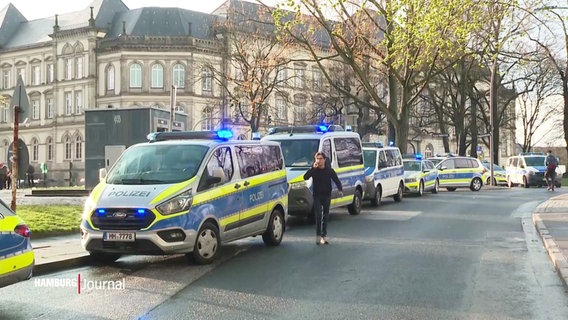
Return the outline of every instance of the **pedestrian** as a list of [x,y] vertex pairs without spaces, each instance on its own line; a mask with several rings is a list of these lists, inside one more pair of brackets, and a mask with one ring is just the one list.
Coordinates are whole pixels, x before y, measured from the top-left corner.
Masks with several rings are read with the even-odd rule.
[[7,181],[8,175],[8,169],[4,164],[0,162],[0,190],[6,188]]
[[29,188],[33,188],[34,186],[34,175],[35,171],[34,166],[30,164],[26,172],[28,186]]
[[322,152],[318,152],[315,154],[313,166],[304,174],[304,181],[312,177],[313,199],[313,210],[315,215],[316,227],[316,245],[329,244],[327,237],[327,224],[331,200],[332,187],[331,182],[333,181],[338,188],[340,197],[343,197],[343,192],[342,185],[335,171],[328,162],[324,153]]
[[550,148],[547,152],[547,156],[545,161],[546,169],[545,173],[545,177],[548,187],[548,191],[554,191],[555,184],[556,174],[555,170],[558,165],[558,161],[556,157],[552,154],[552,150]]

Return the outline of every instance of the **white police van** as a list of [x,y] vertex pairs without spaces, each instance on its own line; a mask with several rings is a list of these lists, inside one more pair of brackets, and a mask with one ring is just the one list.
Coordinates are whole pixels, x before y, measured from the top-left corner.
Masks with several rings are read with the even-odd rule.
[[293,216],[307,216],[309,223],[314,221],[312,189],[312,180],[304,180],[303,175],[313,164],[315,153],[319,151],[324,153],[331,166],[336,172],[342,184],[344,195],[340,197],[336,186],[332,183],[332,193],[331,208],[347,206],[350,214],[355,215],[360,213],[364,189],[364,174],[362,148],[359,134],[351,131],[346,131],[339,125],[308,125],[306,126],[284,127],[276,127],[271,129],[268,135],[262,138],[263,141],[276,141],[280,143],[284,156],[286,168],[291,189],[289,193],[289,214]]
[[371,200],[371,205],[378,206],[384,197],[392,197],[397,202],[402,201],[403,193],[405,189],[404,178],[404,168],[401,153],[398,147],[389,146],[384,148],[381,144],[373,147],[373,143],[368,144],[364,143],[363,151],[365,171],[365,200]]
[[106,176],[93,190],[85,204],[81,225],[82,245],[94,258],[104,262],[113,262],[123,254],[156,254],[185,253],[198,264],[210,263],[215,259],[222,244],[249,236],[261,235],[266,245],[279,245],[284,234],[288,208],[288,184],[281,150],[278,142],[231,140],[226,131],[206,132],[162,132],[149,135],[149,142],[134,145],[125,150]]

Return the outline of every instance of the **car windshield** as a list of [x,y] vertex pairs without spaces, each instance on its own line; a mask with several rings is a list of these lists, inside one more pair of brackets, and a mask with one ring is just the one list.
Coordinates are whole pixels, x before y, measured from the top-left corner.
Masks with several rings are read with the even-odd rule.
[[298,139],[294,140],[272,140],[277,141],[281,144],[281,148],[283,153],[286,167],[309,167],[312,165],[315,153],[318,152],[320,140],[318,139]]
[[421,165],[420,161],[414,161],[410,160],[406,161],[407,160],[403,161],[405,171],[421,171]]
[[116,162],[109,173],[106,182],[112,184],[124,184],[128,185],[137,184],[170,184],[177,183],[188,180],[195,176],[202,161],[209,148],[207,146],[195,145],[148,144],[134,147],[127,149]]
[[545,164],[545,157],[543,156],[535,156],[531,157],[525,157],[525,161],[527,166],[544,166]]
[[376,162],[377,152],[374,150],[363,150],[363,159],[364,167],[375,167]]
[[[493,165],[494,171],[504,171],[506,170],[502,167],[496,164]],[[488,170],[490,170],[490,166],[488,162],[483,162],[484,167]]]

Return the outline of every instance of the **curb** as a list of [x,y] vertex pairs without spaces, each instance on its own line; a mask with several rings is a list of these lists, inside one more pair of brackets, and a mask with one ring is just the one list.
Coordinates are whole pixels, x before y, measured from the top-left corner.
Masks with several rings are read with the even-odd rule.
[[34,266],[33,273],[34,276],[40,276],[60,271],[71,268],[84,266],[89,263],[90,258],[88,254],[84,255],[71,258],[40,264]]
[[562,252],[559,248],[555,241],[550,234],[546,226],[543,222],[541,218],[541,214],[533,214],[532,217],[533,222],[543,242],[551,260],[561,279],[567,289],[568,287],[568,262]]

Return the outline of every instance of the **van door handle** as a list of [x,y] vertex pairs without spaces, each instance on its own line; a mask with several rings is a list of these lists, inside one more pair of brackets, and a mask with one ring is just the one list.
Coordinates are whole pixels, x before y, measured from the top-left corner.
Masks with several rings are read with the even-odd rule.
[[244,184],[245,187],[249,186],[251,184],[247,181],[245,181]]
[[241,185],[237,183],[237,184],[234,185],[235,190],[236,189],[238,189],[242,186]]

